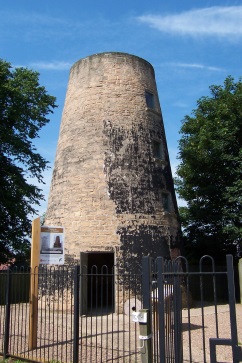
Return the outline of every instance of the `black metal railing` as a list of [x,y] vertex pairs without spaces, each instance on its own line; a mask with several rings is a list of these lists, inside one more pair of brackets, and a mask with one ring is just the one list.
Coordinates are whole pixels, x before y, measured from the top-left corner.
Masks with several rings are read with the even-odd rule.
[[152,328],[153,362],[165,363],[172,362],[180,363],[184,361],[193,362],[209,362],[211,358],[215,363],[215,345],[221,346],[220,352],[221,360],[237,362],[242,358],[241,349],[238,345],[237,327],[236,323],[235,292],[232,256],[228,255],[224,269],[216,268],[213,258],[209,256],[203,256],[198,266],[194,267],[189,265],[188,261],[182,256],[173,261],[164,260],[161,256],[155,260],[149,257],[143,258],[143,289],[145,295],[143,299],[145,306],[150,312],[153,324]]
[[[58,267],[42,266],[32,271],[28,269],[10,269],[0,272],[0,355],[37,362],[57,361],[61,363],[117,362],[130,363],[142,363],[147,358],[149,363],[188,362],[206,362],[219,360],[239,362],[241,358],[241,350],[238,344],[234,288],[233,264],[231,255],[227,257],[227,265],[222,269],[216,268],[213,259],[204,255],[196,269],[189,265],[187,260],[181,257],[174,261],[166,261],[161,258],[154,260],[149,257],[144,257],[142,269],[137,268],[137,273],[120,272],[117,267],[97,266],[82,267],[78,266],[66,266]],[[150,342],[140,340],[140,325],[132,321],[132,312],[147,309],[151,326],[146,338]],[[30,287],[35,290],[37,303],[33,309],[34,299],[30,292]],[[216,357],[216,347],[222,347],[222,353]],[[151,354],[145,356],[145,346],[149,348]],[[225,331],[220,328],[225,326],[229,328]]]
[[[81,362],[85,363],[94,362],[140,362],[138,326],[132,320],[131,314],[133,310],[141,308],[141,272],[134,274],[123,273],[119,274],[115,267],[110,270],[105,265],[100,268],[93,266],[88,271],[84,267],[80,271],[80,266],[48,267],[44,266],[33,271],[13,270],[9,269],[0,273],[0,353],[5,358],[10,357],[35,361]],[[32,308],[29,293],[31,279],[37,287],[37,314]]]

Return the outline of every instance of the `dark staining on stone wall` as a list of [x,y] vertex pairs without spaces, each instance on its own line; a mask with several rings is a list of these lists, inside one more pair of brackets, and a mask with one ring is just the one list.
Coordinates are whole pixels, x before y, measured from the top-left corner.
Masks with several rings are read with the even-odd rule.
[[163,256],[165,258],[170,259],[169,238],[166,234],[162,227],[157,226],[153,225],[147,225],[142,224],[134,226],[122,227],[116,232],[120,235],[121,244],[120,250],[122,257],[119,261],[119,266],[118,266],[121,270],[128,271],[131,273],[135,273],[136,267],[135,263],[141,263],[143,256],[151,255],[153,259],[159,256]]
[[182,244],[182,234],[181,229],[178,228],[176,233],[175,236],[170,235],[170,239],[169,243],[171,251],[173,249],[179,249],[179,253],[181,252],[183,247]]
[[166,184],[163,171],[161,164],[156,162],[153,156],[152,145],[152,132],[148,130],[141,124],[128,130],[121,127],[113,126],[112,121],[104,121],[104,131],[105,139],[104,141],[106,149],[104,165],[104,171],[106,175],[110,198],[115,202],[117,214],[124,213],[132,213],[155,214],[155,206],[161,202],[161,190],[166,188]]
[[[164,226],[161,219],[162,205],[162,190],[172,190],[173,184],[169,162],[156,160],[153,155],[152,140],[156,139],[160,140],[163,146],[165,135],[154,129],[150,130],[141,124],[127,130],[120,126],[114,126],[111,121],[104,121],[104,142],[106,151],[104,165],[104,171],[106,176],[109,195],[116,205],[116,214],[135,214],[147,220],[147,225],[138,220],[130,220],[130,224],[119,228],[117,232],[120,236],[120,249],[119,268],[131,272],[137,263],[140,264],[144,255],[150,255],[153,257],[162,256],[166,258],[170,258],[170,241],[174,245],[178,244],[178,236],[176,241],[171,239],[168,225]],[[165,143],[164,154],[164,158],[167,160],[168,155]]]

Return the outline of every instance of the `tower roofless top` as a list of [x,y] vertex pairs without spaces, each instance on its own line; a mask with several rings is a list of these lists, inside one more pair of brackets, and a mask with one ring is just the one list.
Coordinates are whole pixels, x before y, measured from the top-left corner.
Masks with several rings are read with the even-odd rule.
[[76,62],[75,62],[71,68],[71,70],[76,67],[80,65],[80,63],[87,61],[87,60],[90,61],[94,58],[101,58],[108,57],[118,59],[118,57],[133,59],[137,61],[142,62],[152,69],[154,73],[154,69],[152,65],[146,60],[138,56],[123,52],[101,52],[103,53],[98,53],[82,58]]

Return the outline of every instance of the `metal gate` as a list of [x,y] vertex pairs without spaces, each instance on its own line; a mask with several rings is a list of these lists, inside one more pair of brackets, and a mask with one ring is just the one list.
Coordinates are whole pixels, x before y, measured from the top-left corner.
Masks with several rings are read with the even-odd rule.
[[[236,317],[233,260],[231,255],[226,255],[226,267],[223,271],[216,268],[213,258],[209,256],[202,256],[198,267],[195,271],[184,257],[180,257],[173,261],[167,261],[160,257],[154,260],[149,257],[143,257],[143,308],[149,310],[152,321],[152,332],[153,362],[168,363],[168,362],[181,363],[186,361],[191,362],[208,362],[215,363],[219,361],[223,361],[236,363],[242,361],[242,353],[238,341]],[[225,311],[221,321],[219,311]],[[226,325],[226,333],[223,332]]]

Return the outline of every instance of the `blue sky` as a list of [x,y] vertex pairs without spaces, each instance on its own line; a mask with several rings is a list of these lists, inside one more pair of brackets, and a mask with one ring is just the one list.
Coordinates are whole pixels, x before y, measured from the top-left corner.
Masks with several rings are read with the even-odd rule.
[[[222,84],[227,75],[231,75],[237,80],[242,74],[241,66],[242,46],[242,6],[240,1],[226,0],[208,1],[196,0],[171,0],[167,1],[157,0],[124,0],[120,1],[112,0],[10,0],[1,2],[0,11],[0,57],[12,63],[13,66],[23,66],[38,71],[40,75],[40,83],[45,86],[49,93],[57,97],[58,108],[52,116],[49,125],[42,129],[40,137],[36,142],[39,152],[53,165],[70,67],[77,60],[99,52],[116,51],[125,52],[139,56],[150,62],[154,67],[172,167],[174,172],[177,162],[179,133],[182,119],[196,107],[196,101],[201,97],[209,94],[209,86],[213,84]],[[52,169],[45,173],[45,183],[42,187],[47,199],[50,185]],[[47,202],[41,204],[40,215],[46,210]]]

